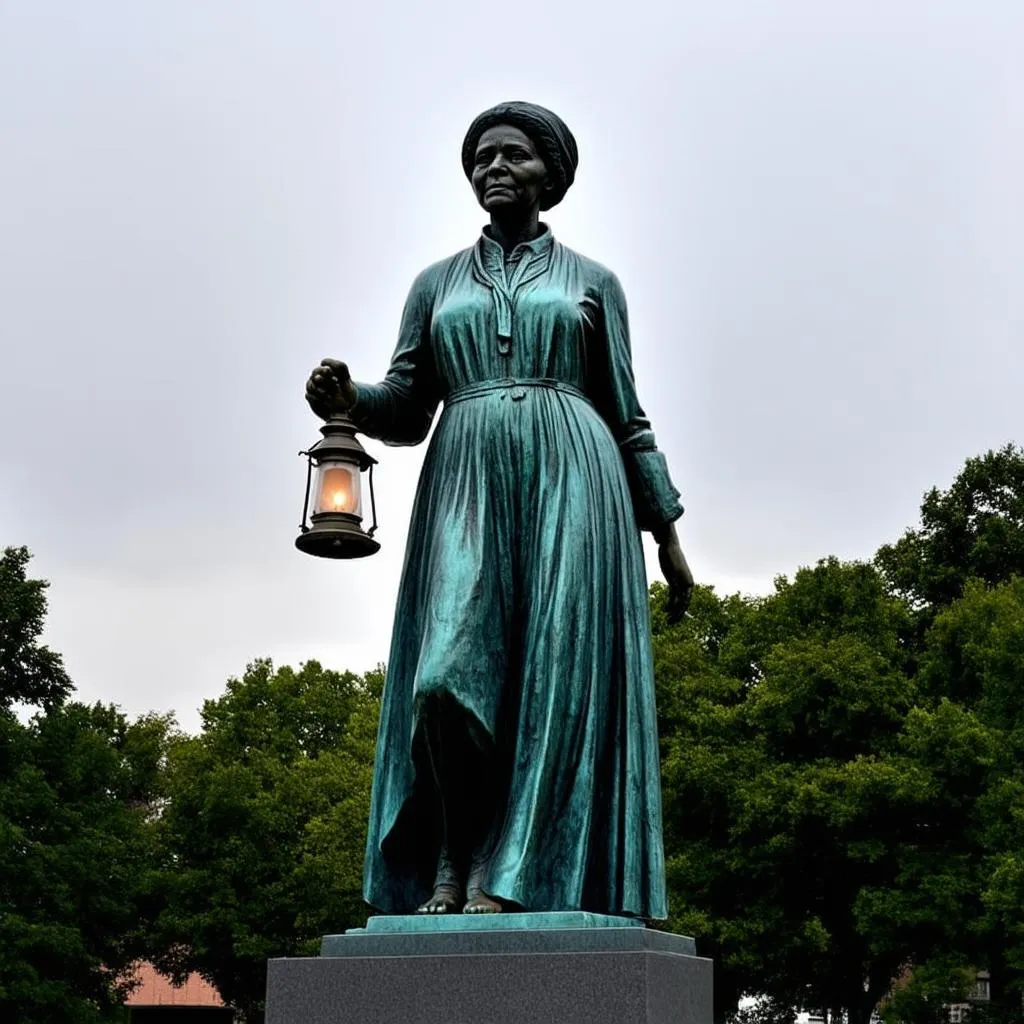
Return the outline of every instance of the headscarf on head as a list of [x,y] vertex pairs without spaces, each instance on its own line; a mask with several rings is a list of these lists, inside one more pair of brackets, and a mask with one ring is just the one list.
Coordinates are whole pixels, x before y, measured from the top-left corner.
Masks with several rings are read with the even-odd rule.
[[566,124],[554,112],[535,104],[524,102],[506,102],[493,107],[479,115],[471,124],[463,142],[462,162],[467,178],[471,178],[475,160],[476,148],[483,133],[493,126],[505,124],[518,128],[534,142],[546,166],[552,187],[541,200],[541,209],[547,210],[559,203],[573,182],[578,164],[578,152],[575,139]]

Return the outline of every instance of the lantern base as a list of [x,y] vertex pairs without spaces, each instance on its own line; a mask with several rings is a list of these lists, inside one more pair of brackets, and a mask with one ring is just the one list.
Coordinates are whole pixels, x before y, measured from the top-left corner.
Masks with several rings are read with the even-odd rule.
[[300,551],[315,556],[336,559],[351,559],[365,557],[373,554],[380,549],[380,544],[360,529],[347,524],[336,524],[314,523],[312,527],[298,536],[295,541],[295,545]]

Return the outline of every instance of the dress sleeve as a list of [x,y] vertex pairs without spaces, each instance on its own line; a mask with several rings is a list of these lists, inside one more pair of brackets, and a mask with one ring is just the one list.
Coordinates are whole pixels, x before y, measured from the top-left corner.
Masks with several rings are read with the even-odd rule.
[[657,449],[651,425],[638,401],[632,364],[626,301],[621,285],[614,274],[608,273],[600,289],[600,331],[599,348],[603,350],[594,370],[592,391],[596,407],[611,428],[623,458],[638,524],[643,530],[651,530],[675,520],[683,513],[679,492],[672,483],[664,454]]
[[439,391],[435,366],[430,345],[431,319],[434,295],[434,276],[429,269],[420,274],[414,282],[404,307],[397,344],[385,379],[377,384],[356,383],[357,401],[350,414],[357,429],[367,436],[393,446],[414,445],[423,441],[427,434],[439,401]]

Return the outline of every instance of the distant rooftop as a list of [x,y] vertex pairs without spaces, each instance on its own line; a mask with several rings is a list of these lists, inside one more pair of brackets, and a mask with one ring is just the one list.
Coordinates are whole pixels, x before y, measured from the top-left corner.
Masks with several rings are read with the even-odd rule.
[[225,1005],[216,989],[197,974],[191,974],[183,985],[175,986],[151,964],[143,962],[136,966],[135,976],[140,982],[125,1001],[127,1007],[171,1006],[176,1007],[221,1007]]

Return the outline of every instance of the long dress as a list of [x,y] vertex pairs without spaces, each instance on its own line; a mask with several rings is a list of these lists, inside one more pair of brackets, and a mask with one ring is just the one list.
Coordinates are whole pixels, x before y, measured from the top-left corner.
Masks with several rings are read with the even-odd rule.
[[458,709],[480,742],[493,748],[506,768],[492,850],[481,886],[488,894],[530,910],[586,910],[659,919],[666,916],[659,762],[646,575],[639,532],[676,519],[683,509],[635,392],[624,294],[613,273],[555,241],[547,227],[508,256],[485,232],[475,245],[424,270],[410,290],[391,367],[380,385],[358,384],[353,419],[361,432],[390,444],[415,444],[425,439],[439,402],[445,406],[427,451],[415,500],[395,617],[378,737],[364,879],[365,900],[384,913],[409,912],[430,895],[438,860],[437,797],[421,743],[426,709],[439,697]]

